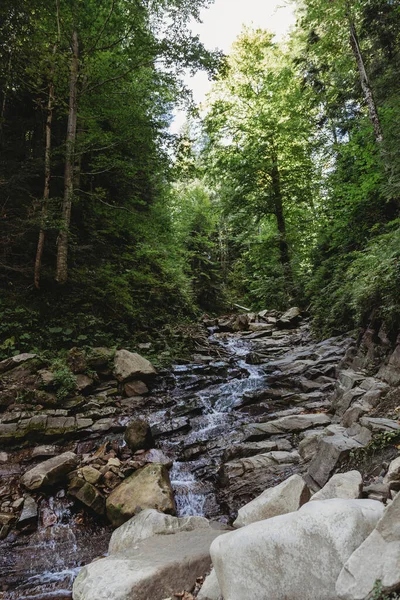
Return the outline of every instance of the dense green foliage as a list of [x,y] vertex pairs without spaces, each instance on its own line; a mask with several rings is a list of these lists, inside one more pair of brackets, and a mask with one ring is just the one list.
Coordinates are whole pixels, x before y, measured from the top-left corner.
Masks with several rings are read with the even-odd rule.
[[[212,0],[31,0],[3,0],[0,9],[0,352],[4,355],[23,350],[93,344],[120,344],[140,332],[149,332],[176,321],[228,309],[234,302],[253,308],[286,308],[291,302],[312,308],[316,330],[322,335],[341,332],[367,322],[371,314],[394,330],[400,325],[399,133],[400,13],[398,3],[387,0],[304,0],[297,2],[297,26],[286,41],[278,45],[269,32],[244,29],[225,63],[218,53],[209,53],[190,32],[189,22]],[[177,139],[169,133],[173,106],[189,98],[181,80],[183,70],[203,68],[217,76],[203,120],[191,121]]]

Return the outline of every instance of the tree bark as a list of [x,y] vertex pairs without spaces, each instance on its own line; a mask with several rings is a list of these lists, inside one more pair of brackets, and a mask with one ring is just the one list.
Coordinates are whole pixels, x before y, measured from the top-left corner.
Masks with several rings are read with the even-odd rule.
[[359,73],[361,85],[366,103],[367,103],[369,113],[369,117],[374,129],[375,140],[380,145],[383,141],[383,133],[376,105],[372,88],[366,69],[357,34],[354,23],[348,13],[348,18],[350,33],[350,43],[357,65]]
[[280,174],[277,155],[274,152],[272,159],[273,159],[273,163],[271,171],[272,187],[275,217],[276,217],[279,236],[279,244],[280,260],[288,283],[292,283],[292,275],[289,251],[286,234],[286,224],[283,209],[283,200],[281,186]]
[[57,50],[58,44],[56,43],[53,48],[53,58],[49,88],[45,137],[45,158],[44,165],[45,177],[41,216],[41,222],[34,269],[34,285],[38,290],[40,286],[40,281],[41,265],[45,239],[45,226],[48,210],[48,204],[50,193],[51,169],[51,141],[52,123],[55,94],[54,82],[55,66],[55,57]]
[[79,60],[79,44],[77,30],[72,33],[72,53],[70,77],[69,109],[66,142],[66,150],[64,180],[64,193],[62,209],[62,219],[57,244],[57,260],[56,281],[62,285],[68,280],[68,258],[69,230],[73,197],[74,193],[74,158],[77,128],[78,90]]

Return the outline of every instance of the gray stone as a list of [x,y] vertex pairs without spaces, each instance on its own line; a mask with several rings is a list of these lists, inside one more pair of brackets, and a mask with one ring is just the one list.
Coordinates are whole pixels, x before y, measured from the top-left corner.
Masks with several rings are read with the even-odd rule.
[[17,528],[21,530],[27,531],[31,531],[35,530],[37,526],[38,516],[38,506],[34,498],[28,495],[27,495],[23,502],[23,508],[21,514],[17,523]]
[[360,471],[353,470],[345,473],[334,474],[331,478],[320,491],[313,495],[311,501],[334,499],[334,498],[351,499],[356,499],[360,497],[362,490],[362,485],[363,481]]
[[34,490],[49,486],[59,482],[78,465],[78,456],[72,452],[66,452],[62,454],[45,461],[27,472],[22,476],[21,481],[22,485],[31,490]]
[[339,461],[349,454],[353,450],[360,448],[363,445],[351,438],[341,435],[332,435],[320,439],[318,450],[311,462],[309,468],[308,473],[316,483],[322,487],[327,482]]
[[120,526],[142,509],[149,508],[153,508],[165,513],[174,514],[176,510],[174,498],[167,469],[164,465],[153,464],[149,464],[134,473],[128,477],[115,489],[111,493],[107,499],[107,515],[109,519],[114,526]]
[[276,324],[279,329],[286,329],[296,327],[301,320],[301,310],[297,307],[293,307],[287,311],[278,319]]
[[247,473],[253,471],[265,471],[278,465],[298,463],[300,458],[297,452],[275,451],[261,454],[239,460],[226,463],[221,467],[221,481],[222,485],[226,485],[231,478],[243,477]]
[[394,590],[398,590],[400,586],[400,494],[398,494],[387,508],[373,531],[349,558],[343,567],[336,583],[336,593],[341,600],[363,600],[372,594],[376,581],[380,580],[383,594],[389,593]]
[[400,345],[398,345],[390,357],[389,361],[387,365],[381,367],[378,373],[378,377],[382,379],[391,385],[395,386],[400,383]]
[[132,452],[143,449],[149,449],[154,446],[154,442],[151,429],[148,423],[142,419],[134,419],[128,423],[125,431],[124,438],[125,442]]
[[298,511],[258,522],[226,534],[212,543],[211,554],[223,597],[228,600],[250,600],[259,599],[288,600],[331,600],[335,599],[335,583],[345,562],[371,532],[383,512],[383,504],[368,500],[347,500],[338,499],[307,503]]
[[147,385],[142,381],[138,380],[139,381],[133,381],[129,382],[124,385],[124,391],[127,397],[132,397],[139,396],[147,394],[149,390],[148,389]]
[[360,420],[361,425],[372,430],[374,432],[388,431],[389,432],[396,432],[400,430],[400,424],[393,420],[384,418],[362,417]]
[[0,362],[0,374],[4,373],[20,365],[37,357],[37,354],[28,353],[24,353],[6,359]]
[[114,359],[114,374],[118,381],[124,382],[130,379],[156,375],[156,370],[152,364],[148,360],[136,353],[133,353],[123,349],[116,351]]
[[210,543],[223,532],[209,528],[186,532],[182,532],[167,536],[159,535],[140,541],[131,550],[121,553],[112,554],[106,558],[95,561],[81,570],[73,586],[73,600],[161,600],[175,596],[176,591],[191,590],[194,586],[198,577],[206,575],[211,566],[210,551]]
[[120,553],[135,547],[137,543],[145,539],[158,535],[170,535],[185,531],[192,531],[198,529],[209,529],[210,525],[209,521],[202,517],[192,516],[180,518],[174,516],[161,513],[153,509],[145,509],[133,517],[113,532],[109,546],[109,554]]
[[295,474],[277,486],[266,490],[259,496],[239,510],[237,519],[234,523],[234,527],[242,527],[251,523],[291,512],[297,511],[300,507],[308,501],[310,497],[310,492],[305,482],[301,476]]
[[320,439],[329,434],[324,430],[308,430],[303,433],[303,438],[300,442],[298,448],[299,453],[302,458],[307,461],[313,458],[317,451]]
[[251,440],[269,436],[275,434],[281,434],[285,432],[297,432],[318,426],[330,424],[331,420],[330,417],[324,413],[316,413],[314,414],[308,414],[283,417],[279,419],[264,423],[249,424],[244,429],[247,439]]
[[384,483],[399,482],[400,482],[400,456],[397,457],[397,458],[392,461],[391,462],[388,469],[387,473],[384,478]]

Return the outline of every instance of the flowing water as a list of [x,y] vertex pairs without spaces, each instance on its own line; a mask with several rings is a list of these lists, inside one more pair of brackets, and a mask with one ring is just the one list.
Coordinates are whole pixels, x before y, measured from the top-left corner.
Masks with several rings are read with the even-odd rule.
[[[244,394],[265,387],[265,374],[262,367],[247,365],[244,359],[250,348],[249,344],[235,338],[229,338],[219,342],[230,357],[228,361],[218,361],[204,364],[178,365],[173,370],[176,387],[172,393],[176,400],[178,410],[185,410],[189,399],[195,407],[194,414],[188,415],[190,431],[161,438],[160,447],[175,459],[170,474],[171,482],[174,490],[178,516],[198,515],[216,518],[222,515],[216,498],[215,477],[221,461],[221,449],[233,439],[237,428],[246,420],[246,416],[234,409],[240,405]],[[83,513],[74,513],[73,503],[62,492],[56,496],[40,501],[39,528],[32,534],[6,540],[0,565],[9,582],[9,587],[2,597],[8,600],[65,600],[71,597],[72,583],[80,567],[106,551],[111,529]],[[148,416],[151,423],[166,418],[166,411],[154,411]],[[185,456],[185,451],[198,452],[198,456]]]

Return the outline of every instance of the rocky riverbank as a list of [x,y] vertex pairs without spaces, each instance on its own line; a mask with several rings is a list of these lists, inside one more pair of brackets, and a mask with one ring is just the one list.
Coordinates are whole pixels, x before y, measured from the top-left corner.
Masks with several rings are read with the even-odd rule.
[[[400,353],[383,332],[367,331],[359,342],[350,336],[317,342],[312,338],[307,319],[295,308],[284,314],[266,312],[203,321],[210,337],[202,343],[192,360],[176,364],[171,370],[159,373],[142,355],[148,348],[137,348],[137,353],[99,348],[86,352],[73,348],[62,366],[53,366],[36,355],[22,355],[0,362],[1,450],[0,522],[3,551],[1,581],[4,598],[70,598],[72,582],[80,567],[106,551],[114,525],[124,531],[125,547],[110,546],[112,565],[103,572],[100,585],[107,587],[106,599],[136,597],[128,586],[135,585],[147,591],[143,598],[160,600],[184,589],[189,592],[200,588],[201,578],[210,567],[210,543],[216,538],[229,539],[222,526],[243,526],[243,533],[255,521],[275,518],[285,513],[303,515],[306,522],[315,517],[317,505],[327,498],[364,499],[374,504],[368,525],[361,527],[364,538],[353,537],[350,555],[373,530],[385,504],[392,501],[399,486],[396,463],[388,464],[399,455],[395,442],[400,430],[397,410],[397,385],[400,381]],[[87,600],[101,598],[92,565],[80,575],[74,597]],[[231,575],[225,573],[225,545],[221,555],[213,549],[213,559],[226,599],[246,600],[229,589]],[[133,564],[128,547],[140,542],[150,558],[160,544],[160,534],[172,531],[159,558]],[[137,539],[138,521],[151,508],[175,516],[148,516],[149,533]],[[339,495],[342,484],[334,486],[334,472],[347,470],[353,472],[347,496]],[[142,575],[151,567],[152,582],[163,572],[154,588],[146,588]],[[342,508],[350,511],[352,522],[363,523],[363,508]],[[187,550],[189,569],[178,548],[198,549],[194,556]],[[326,484],[332,488],[317,503],[318,493]],[[340,504],[329,509],[325,519],[334,518]],[[310,509],[297,511],[316,492]],[[124,592],[114,590],[113,581],[124,581]],[[134,582],[123,575],[124,570],[135,571]],[[203,518],[220,522],[217,529]],[[263,597],[255,587],[251,597]],[[343,554],[336,566],[345,564]],[[378,451],[378,461],[369,450]],[[115,579],[115,568],[123,569]]]

